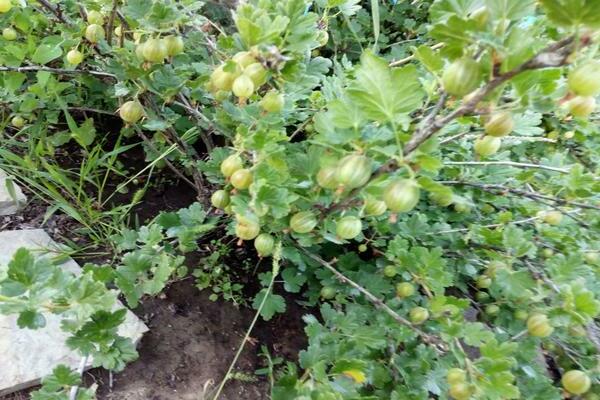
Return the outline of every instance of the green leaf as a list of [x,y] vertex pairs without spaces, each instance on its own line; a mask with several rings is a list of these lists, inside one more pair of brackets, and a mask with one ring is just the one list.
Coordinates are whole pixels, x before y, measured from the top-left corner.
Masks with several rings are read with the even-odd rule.
[[287,216],[291,210],[290,206],[299,197],[284,188],[279,188],[269,185],[266,179],[258,179],[250,188],[250,193],[252,197],[250,205],[258,217],[263,216],[269,213],[275,218],[281,218]]
[[373,27],[374,37],[374,48],[376,48],[379,40],[380,30],[380,17],[379,4],[379,0],[371,0],[371,11]]
[[60,390],[65,387],[76,386],[81,383],[81,379],[78,373],[67,366],[62,364],[55,367],[51,375],[43,378],[42,383],[44,387],[44,391],[48,391],[55,392]]
[[494,339],[494,334],[483,324],[478,322],[474,323],[467,322],[463,325],[463,329],[462,336],[466,344],[472,346],[479,347],[483,344],[488,342]]
[[531,289],[535,287],[535,282],[528,271],[524,270],[518,271],[511,271],[507,269],[502,269],[497,272],[497,277],[494,281],[494,285],[498,287],[501,292],[508,298],[517,300],[529,297],[532,295]]
[[507,226],[503,233],[503,243],[507,250],[511,251],[512,254],[517,257],[521,257],[527,255],[535,255],[536,248],[533,243],[532,234],[531,232],[527,232],[515,226]]
[[558,25],[565,26],[570,26],[583,25],[591,27],[600,27],[600,18],[597,17],[600,15],[600,1],[596,0],[540,0],[540,2],[550,20]]
[[416,67],[411,65],[401,68],[391,69],[385,60],[374,55],[370,52],[364,52],[361,58],[361,64],[356,73],[356,81],[348,88],[349,97],[363,112],[367,118],[380,122],[394,122],[398,120],[399,114],[407,114],[416,110],[421,106],[424,93],[419,82]]
[[145,0],[128,0],[123,8],[123,12],[130,18],[134,21],[139,21],[143,19],[149,13],[152,8],[153,2]]
[[28,311],[21,312],[17,320],[17,323],[20,328],[37,329],[45,327],[46,323],[46,319],[42,314],[32,310],[26,310]]
[[476,40],[474,34],[478,29],[477,23],[472,20],[461,19],[455,15],[448,19],[445,23],[435,24],[430,33],[432,37],[446,43],[445,52],[449,52],[457,57],[463,54],[464,48],[473,43]]
[[[361,108],[355,103],[346,99],[336,99],[328,104],[328,113],[327,111],[328,120],[335,125],[335,127],[342,129],[353,129],[356,133],[365,121]],[[346,135],[351,137],[354,135]]]
[[442,22],[455,15],[465,20],[469,15],[471,13],[484,5],[484,0],[436,0],[430,8],[430,16],[433,22]]
[[32,62],[43,65],[49,63],[49,62],[58,58],[62,55],[62,48],[58,45],[53,45],[43,44],[38,46],[32,57]]
[[281,275],[285,282],[284,285],[285,290],[291,293],[299,293],[302,286],[306,281],[307,279],[305,274],[300,272],[295,268],[287,268],[282,271]]
[[433,50],[428,45],[422,45],[416,48],[413,48],[413,52],[416,59],[423,63],[426,68],[430,71],[434,73],[438,72],[442,70],[444,66],[444,61],[440,55]]
[[265,288],[260,291],[255,297],[253,303],[253,308],[258,310],[266,294],[267,296],[264,305],[260,311],[260,314],[263,318],[266,321],[270,320],[276,313],[283,313],[286,309],[286,305],[285,301],[283,297],[272,293]]
[[486,0],[486,6],[490,12],[490,18],[497,20],[501,19],[512,20],[516,20],[532,14],[535,10],[535,0]]
[[328,0],[327,2],[329,7],[338,7],[342,14],[348,17],[355,15],[361,8],[360,4],[361,0]]

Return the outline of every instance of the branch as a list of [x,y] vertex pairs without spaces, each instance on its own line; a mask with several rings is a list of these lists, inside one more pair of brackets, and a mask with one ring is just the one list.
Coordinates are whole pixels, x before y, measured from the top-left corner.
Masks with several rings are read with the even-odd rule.
[[[176,130],[170,127],[165,130],[172,139],[175,143],[181,150],[181,151],[191,159],[195,161],[199,160],[197,153],[193,147],[189,145],[186,140],[179,136],[179,134]],[[204,186],[204,182],[201,174],[197,168],[192,168],[191,171],[192,177],[197,187],[200,188]],[[158,115],[161,115],[161,110],[155,102],[153,98],[149,96],[143,96]],[[202,136],[203,132],[198,129],[198,133]]]
[[[395,67],[406,64],[407,63],[411,61],[415,58],[414,54],[405,58],[389,63],[389,67]],[[441,48],[445,46],[445,43],[441,42],[443,43],[438,43],[430,47],[431,50],[436,50]]]
[[37,0],[37,2],[41,4],[43,7],[54,15],[55,15],[58,20],[66,24],[71,24],[71,22],[66,19],[62,13],[59,7],[55,7],[46,0]]
[[477,166],[484,166],[495,165],[510,166],[520,168],[527,168],[540,169],[567,174],[569,173],[569,170],[560,168],[547,166],[538,164],[527,163],[523,163],[508,161],[490,161],[484,162],[472,161],[458,162],[446,161],[443,165],[454,165]]
[[96,76],[105,77],[111,78],[116,80],[118,78],[113,74],[103,72],[90,70],[74,69],[64,69],[33,65],[34,66],[14,67],[0,66],[0,72],[34,72],[41,71],[67,75],[82,74],[87,74]]
[[[200,187],[197,186],[191,181],[181,172],[165,157],[163,159],[168,167],[180,178],[184,181],[190,186],[194,188],[199,195],[200,193]],[[154,153],[161,154],[156,148],[151,141],[140,129],[136,127],[136,131],[138,135],[150,148]]]
[[561,205],[568,205],[586,209],[600,210],[600,206],[597,206],[589,204],[570,201],[563,199],[541,194],[508,187],[496,184],[487,184],[459,181],[440,181],[437,183],[458,186],[467,186],[477,188],[486,192],[499,193],[508,193],[529,198],[536,201],[545,200]]
[[[116,14],[118,10],[119,0],[113,0],[113,4],[109,19],[107,26],[107,41],[110,45],[111,44],[113,32],[113,28]],[[123,32],[121,32],[121,37],[123,34]]]
[[503,74],[497,76],[475,92],[469,99],[454,111],[443,117],[438,118],[430,124],[418,130],[404,147],[404,154],[408,155],[437,132],[455,119],[462,116],[473,112],[478,104],[488,95],[501,85],[523,72],[531,70],[553,67],[557,67],[565,64],[572,51],[572,45],[575,38],[571,36],[555,43],[549,46],[538,54],[523,64]]
[[[181,93],[177,95],[181,102],[175,102],[173,103],[185,109],[189,113],[199,122],[203,122],[209,125],[212,129],[216,130],[212,122],[203,114],[191,105],[189,101],[186,96]],[[205,134],[201,129],[199,134],[209,153],[215,147],[210,137]]]
[[[572,50],[572,45],[575,37],[568,37],[549,46],[528,61],[512,70],[496,77],[475,92],[470,98],[457,109],[446,116],[435,118],[443,106],[447,97],[446,93],[442,94],[436,105],[431,112],[423,121],[420,127],[406,144],[403,150],[403,155],[407,156],[414,151],[424,142],[455,119],[474,112],[478,104],[488,95],[503,84],[523,72],[530,70],[560,66],[565,64]],[[398,166],[398,160],[391,159],[376,170],[371,177],[370,182]],[[346,202],[342,202],[324,211],[326,213],[345,206]],[[353,190],[348,194],[347,198],[355,197],[363,188],[359,187]],[[463,136],[461,133],[458,137]]]
[[[501,227],[507,225],[516,225],[525,224],[542,218],[537,216],[536,217],[532,217],[520,220],[508,222],[509,223],[501,223],[485,225],[481,226],[483,228],[496,228]],[[458,229],[453,229],[434,232],[427,235],[435,235],[453,233],[465,232],[469,232],[472,228],[456,228]]]
[[[559,140],[542,137],[516,136],[506,136],[502,138],[503,142],[507,141],[508,142],[512,141],[521,142],[536,142],[557,143]],[[440,145],[446,144],[454,141],[461,138],[474,139],[481,137],[481,134],[472,134],[469,130],[464,132],[460,133],[440,140]]]
[[348,284],[356,289],[365,296],[367,300],[374,304],[378,308],[383,310],[397,322],[411,329],[427,343],[433,345],[436,350],[440,353],[446,352],[447,350],[444,344],[436,337],[428,334],[397,313],[387,305],[380,299],[358,284],[335,269],[332,265],[316,255],[302,249],[306,255],[326,268],[330,271],[342,282]]
[[[87,355],[81,359],[78,369],[76,371],[81,378],[82,376],[84,371],[87,363],[88,363],[89,356]],[[79,388],[79,386],[72,386],[69,395],[69,400],[76,400]]]
[[70,111],[89,112],[98,114],[109,115],[114,117],[118,116],[113,112],[98,109],[86,107],[68,107],[69,112]]
[[[540,279],[553,291],[557,294],[560,294],[561,292],[560,288],[547,276],[542,268],[538,269],[529,261],[525,259],[524,263],[535,279]],[[595,345],[596,349],[600,352],[600,335],[599,337],[600,330],[593,320],[586,326],[586,331],[588,339]]]

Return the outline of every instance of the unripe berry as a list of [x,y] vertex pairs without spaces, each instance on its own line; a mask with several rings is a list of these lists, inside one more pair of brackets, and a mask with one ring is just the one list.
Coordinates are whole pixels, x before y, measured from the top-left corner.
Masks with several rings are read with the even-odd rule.
[[395,266],[393,265],[387,265],[386,267],[385,265],[383,272],[385,277],[391,278],[397,275],[397,270]]
[[266,257],[271,255],[274,249],[275,239],[270,235],[265,233],[261,233],[263,234],[258,235],[254,241],[254,245],[256,250],[260,257]]
[[471,58],[462,58],[455,61],[449,66],[447,67],[442,76],[442,81],[444,89],[448,94],[458,97],[462,97],[474,91],[479,85],[481,81],[481,72],[479,64]]
[[561,382],[564,388],[570,393],[578,395],[585,393],[590,389],[591,385],[591,380],[584,372],[577,370],[572,370],[565,373],[562,378]]
[[426,309],[422,307],[414,307],[414,308],[410,310],[409,317],[410,321],[414,324],[418,325],[424,323],[429,317],[429,311]]
[[149,62],[156,63],[162,63],[167,56],[167,47],[165,43],[162,39],[152,38],[145,42],[143,47],[142,54],[145,60]]
[[283,94],[280,93],[274,90],[267,93],[260,102],[261,108],[267,112],[272,113],[279,112],[283,109],[285,100]]
[[16,116],[12,118],[11,123],[15,128],[21,128],[25,125],[25,121],[26,122],[24,118],[20,116]]
[[580,65],[569,72],[568,79],[568,84],[570,89],[576,94],[580,96],[594,96],[600,93],[600,61],[591,61]]
[[4,39],[8,41],[12,41],[16,39],[17,38],[17,34],[16,30],[10,27],[4,28],[2,34]]
[[467,378],[467,375],[465,370],[458,368],[452,368],[450,369],[449,369],[447,374],[446,379],[449,385],[452,385],[466,382]]
[[224,190],[217,190],[212,194],[211,199],[211,203],[215,208],[224,209],[230,204],[230,197],[228,192]]
[[253,178],[251,171],[247,169],[239,169],[232,174],[230,179],[231,183],[236,189],[243,190],[247,189],[251,185]]
[[104,29],[100,25],[96,24],[90,24],[86,29],[85,34],[85,38],[90,42],[94,44],[104,39],[105,35]]
[[389,184],[387,188],[385,189],[383,199],[391,212],[407,212],[413,209],[418,204],[420,197],[420,190],[417,182],[411,179],[400,179],[402,180],[397,180]]
[[551,335],[554,329],[550,324],[548,319],[546,315],[540,314],[534,314],[528,318],[527,323],[527,330],[531,336],[540,337],[546,337]]
[[232,176],[235,172],[243,167],[243,162],[239,155],[233,154],[221,162],[220,169],[223,175],[227,178]]
[[144,111],[143,107],[139,102],[134,100],[135,101],[129,101],[125,103],[121,106],[119,110],[119,114],[122,120],[130,124],[133,124],[139,121],[144,115]]
[[503,137],[509,135],[513,131],[514,125],[514,121],[511,114],[508,112],[499,112],[492,115],[490,119],[485,125],[485,131],[486,135],[497,137]]
[[233,81],[232,90],[235,95],[240,98],[249,98],[253,93],[255,89],[254,84],[251,78],[244,74],[242,74]]
[[584,97],[578,96],[568,102],[567,105],[569,112],[572,116],[580,118],[585,118],[589,116],[593,113],[596,108],[596,101],[594,97],[588,96]]
[[5,13],[9,11],[12,7],[11,0],[0,0],[0,13]]
[[67,54],[66,57],[67,62],[72,65],[75,66],[79,64],[83,61],[84,56],[81,52],[75,49],[71,49]]
[[98,11],[93,10],[88,12],[87,17],[87,21],[91,24],[93,24],[102,25],[104,21],[104,16]]
[[184,44],[183,39],[179,36],[170,35],[164,38],[164,42],[166,46],[167,51],[167,55],[171,57],[182,53],[184,49]]
[[317,219],[313,213],[309,211],[304,211],[296,214],[291,217],[290,222],[290,227],[294,232],[302,234],[308,233],[312,231],[316,227],[318,223]]
[[415,293],[415,289],[413,285],[411,283],[407,282],[401,282],[396,285],[396,293],[398,297],[402,298],[406,298],[411,296]]
[[484,136],[479,138],[475,141],[474,148],[475,152],[479,155],[485,157],[491,156],[496,153],[499,149],[501,145],[501,139],[496,137],[490,136]]

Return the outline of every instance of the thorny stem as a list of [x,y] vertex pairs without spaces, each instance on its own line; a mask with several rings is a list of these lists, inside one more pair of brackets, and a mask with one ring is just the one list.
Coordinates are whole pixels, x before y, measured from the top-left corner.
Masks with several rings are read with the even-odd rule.
[[91,75],[116,79],[116,76],[113,74],[98,71],[77,69],[66,69],[54,68],[42,66],[32,65],[33,66],[16,67],[0,66],[0,72],[34,72],[41,71],[59,74],[71,75],[74,74],[87,74]]
[[[116,14],[118,10],[119,0],[113,0],[113,4],[109,19],[107,26],[107,31],[106,35],[108,44],[112,42],[113,28],[116,15]],[[121,36],[123,36],[123,32],[121,32]]]
[[556,203],[560,205],[568,205],[586,209],[600,210],[600,206],[597,206],[590,204],[570,201],[563,199],[528,191],[508,187],[503,185],[495,184],[486,184],[469,182],[459,181],[437,181],[441,184],[461,186],[468,186],[477,188],[483,191],[495,193],[501,192],[502,193],[508,193],[529,198],[533,200],[544,200]]
[[[195,189],[197,193],[201,192],[199,187],[191,181],[180,171],[165,157],[163,159],[168,167],[179,177],[189,185]],[[139,129],[135,129],[138,135],[150,148],[155,153],[159,154],[159,152],[148,137]]]
[[433,345],[434,349],[439,353],[443,353],[447,351],[446,346],[436,337],[426,333],[390,308],[385,302],[371,293],[366,289],[340,272],[329,263],[318,256],[302,248],[302,249],[306,255],[326,268],[330,271],[342,282],[348,284],[358,290],[368,301],[372,303],[378,308],[384,311],[399,323],[411,329],[427,343]]
[[250,339],[250,335],[254,327],[270,293],[274,285],[275,279],[279,272],[280,268],[281,255],[282,247],[281,242],[277,242],[273,255],[271,280],[270,281],[263,298],[251,323],[241,344],[235,356],[218,388],[216,393],[212,400],[218,400],[219,397],[226,383],[230,378],[231,373],[245,346],[246,342]]
[[54,15],[55,15],[58,20],[66,24],[71,24],[62,13],[61,9],[57,6],[56,7],[46,0],[37,0],[37,2],[41,4],[43,7]]
[[[89,358],[90,357],[86,355],[81,359],[80,364],[77,371],[80,377],[82,376]],[[70,391],[69,400],[76,400],[78,391],[79,390],[79,386],[73,386]]]
[[[450,123],[459,117],[473,113],[480,102],[488,95],[503,84],[525,71],[561,66],[565,64],[572,51],[574,37],[571,36],[552,44],[526,62],[515,68],[494,78],[478,90],[457,109],[445,116],[437,117],[444,105],[447,97],[446,93],[441,94],[437,104],[423,120],[420,127],[405,145],[403,151],[405,157],[411,154],[422,144]],[[376,170],[370,180],[372,180],[395,169],[398,165],[397,160],[391,159]],[[359,187],[349,193],[348,198],[354,198],[364,187]],[[335,206],[327,210],[327,213],[339,208]]]
[[566,174],[570,173],[568,169],[554,167],[537,164],[529,163],[524,163],[508,161],[467,161],[459,162],[445,161],[443,166],[452,166],[456,165],[458,166],[462,165],[467,166],[489,166],[493,165],[510,166],[518,168],[522,168],[541,169]]

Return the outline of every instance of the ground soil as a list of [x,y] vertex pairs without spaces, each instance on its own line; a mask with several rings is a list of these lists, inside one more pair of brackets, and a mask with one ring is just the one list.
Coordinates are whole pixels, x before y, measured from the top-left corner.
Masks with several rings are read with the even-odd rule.
[[[254,314],[253,310],[235,307],[230,303],[222,301],[213,302],[208,299],[208,291],[199,292],[191,280],[187,279],[170,286],[160,298],[147,299],[135,312],[147,323],[150,330],[144,337],[139,345],[140,358],[119,374],[115,375],[110,389],[108,371],[100,370],[92,371],[86,375],[86,382],[99,384],[98,398],[109,400],[117,399],[140,400],[196,400],[211,399],[210,395],[225,374],[242,340]],[[254,374],[255,370],[264,366],[264,360],[258,354],[262,345],[267,346],[273,357],[280,356],[295,361],[299,350],[305,346],[301,317],[306,312],[291,301],[287,313],[267,322],[260,322],[248,342],[235,370],[240,379],[230,380],[220,399],[253,400],[268,399],[269,385],[265,379]]]
[[[114,375],[111,380],[108,372],[99,368],[83,374],[86,385],[97,385],[98,400],[208,400],[215,387],[222,379],[240,345],[254,315],[254,310],[244,307],[236,307],[231,303],[220,300],[216,302],[208,300],[210,290],[198,291],[191,277],[171,284],[159,297],[145,299],[134,312],[148,325],[149,330],[138,345],[139,359],[131,364],[122,372]],[[266,378],[254,374],[256,369],[264,367],[264,359],[258,355],[262,345],[267,346],[272,357],[282,357],[287,360],[296,361],[298,352],[306,346],[302,316],[312,311],[298,306],[293,298],[287,297],[287,311],[267,322],[260,320],[235,368],[236,378],[228,382],[220,400],[257,400],[269,398],[269,384]],[[18,215],[0,218],[0,230],[43,228],[57,241],[64,242],[65,238],[81,243],[86,238],[77,236],[77,224],[59,212],[42,225],[46,205],[32,196],[26,208]],[[142,223],[160,211],[177,210],[194,202],[194,194],[185,186],[173,182],[158,186],[146,195],[143,205],[135,211]],[[254,279],[239,279],[246,284],[245,294],[249,299],[259,290]],[[27,390],[4,397],[0,400],[23,400],[29,398]],[[235,254],[240,263],[244,257],[251,257],[243,248],[236,248]],[[199,259],[192,254],[191,267]]]

